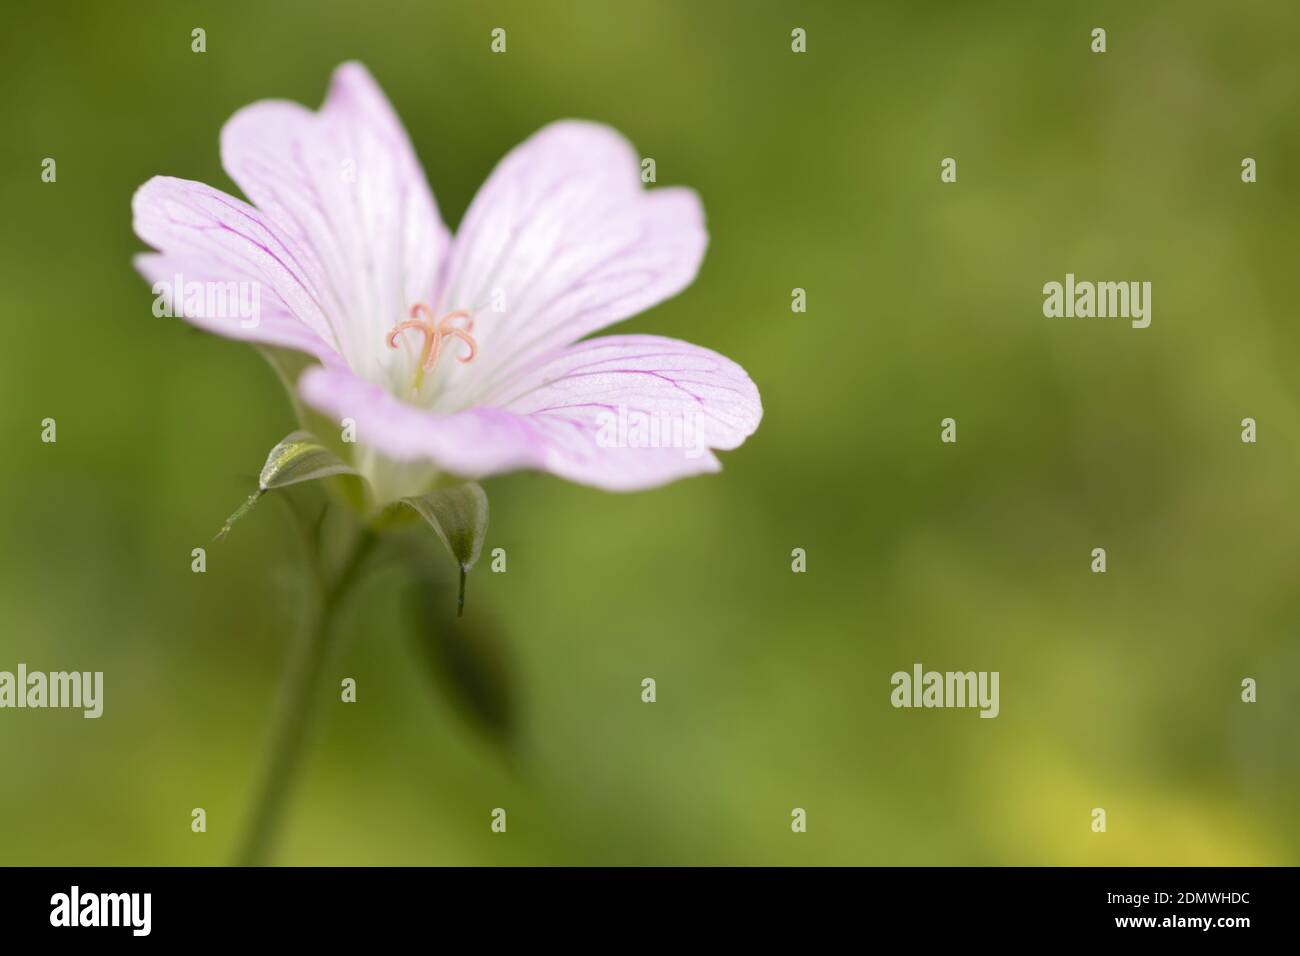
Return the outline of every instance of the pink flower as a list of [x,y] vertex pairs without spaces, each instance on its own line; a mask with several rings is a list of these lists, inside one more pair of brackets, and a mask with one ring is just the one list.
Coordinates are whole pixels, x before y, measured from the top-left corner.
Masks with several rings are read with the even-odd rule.
[[133,198],[134,231],[157,251],[136,257],[144,277],[165,287],[176,277],[210,287],[250,286],[260,292],[256,320],[221,313],[209,295],[184,304],[180,290],[171,292],[186,321],[217,334],[306,353],[315,360],[296,382],[301,400],[333,423],[355,422],[352,466],[368,479],[379,504],[429,487],[441,472],[470,479],[518,469],[536,469],[610,491],[633,491],[721,468],[712,450],[736,448],[759,425],[759,392],[741,367],[711,350],[650,334],[583,338],[673,296],[694,280],[708,240],[697,194],[685,188],[642,189],[640,158],[619,134],[604,125],[566,120],[545,127],[504,157],[479,191],[454,238],[445,227],[404,128],[366,68],[349,62],[335,72],[326,102],[317,113],[287,101],[261,101],[236,112],[220,133],[222,164],[253,205],[198,182],[155,176]]

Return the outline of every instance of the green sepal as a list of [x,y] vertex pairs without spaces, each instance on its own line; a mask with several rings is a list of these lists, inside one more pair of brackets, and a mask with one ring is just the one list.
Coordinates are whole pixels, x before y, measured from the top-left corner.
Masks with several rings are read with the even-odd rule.
[[227,520],[216,536],[219,541],[228,534],[234,523],[247,514],[265,492],[305,482],[336,476],[349,476],[358,482],[362,480],[354,469],[306,431],[295,431],[272,448],[259,475],[258,488]]
[[418,513],[432,528],[459,564],[460,574],[458,605],[458,617],[463,613],[466,576],[480,557],[488,523],[488,499],[482,487],[473,481],[461,484],[439,488],[421,495],[402,498],[400,502]]

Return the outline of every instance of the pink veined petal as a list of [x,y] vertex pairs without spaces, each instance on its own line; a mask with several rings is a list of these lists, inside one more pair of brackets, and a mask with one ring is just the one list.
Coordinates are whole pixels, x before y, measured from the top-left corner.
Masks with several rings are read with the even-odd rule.
[[333,319],[342,352],[352,369],[370,381],[381,382],[393,377],[410,377],[415,349],[394,353],[386,349],[384,337],[416,301],[431,301],[448,238],[433,196],[404,128],[376,82],[360,63],[345,63],[335,71],[326,101],[318,113],[287,101],[261,101],[239,110],[221,131],[222,161],[227,172],[254,204],[300,245],[309,248],[325,279],[321,306]]
[[478,477],[525,468],[537,468],[544,459],[544,448],[525,418],[500,409],[477,408],[442,416],[406,403],[382,387],[366,382],[348,370],[316,368],[307,370],[299,380],[299,394],[308,405],[338,421],[353,420],[357,444],[375,449],[394,461],[405,462],[429,460],[448,472],[466,477]]
[[[267,286],[243,287],[225,270],[213,273],[211,261],[154,253],[136,255],[134,262],[137,269],[157,290],[173,316],[178,315],[194,326],[225,337],[286,348],[314,356],[327,365],[340,365],[342,361],[329,345],[293,314],[275,294],[268,294]],[[203,293],[201,301],[188,302],[184,287],[176,294],[178,275],[184,284],[199,282]],[[212,315],[210,306],[224,302],[238,302],[239,309],[219,308]],[[255,303],[255,308],[244,313],[243,305]],[[218,290],[210,297],[209,290]]]
[[[160,291],[171,304],[180,290],[173,289],[178,274],[186,285],[192,282],[205,284],[202,306],[185,309],[187,321],[230,338],[294,347],[326,360],[334,353],[335,339],[327,317],[320,307],[321,277],[309,253],[255,209],[238,199],[200,183],[168,177],[153,177],[135,192],[132,203],[135,233],[161,252],[138,255],[135,266],[152,283],[168,283]],[[255,285],[260,316],[255,326],[241,308],[233,307],[224,287],[231,282],[247,302]]]
[[695,192],[684,188],[643,189],[639,157],[626,140],[606,125],[564,120],[545,127],[503,158],[475,197],[455,237],[440,281],[437,308],[439,314],[462,309],[473,312],[479,357],[470,365],[439,370],[447,378],[440,407],[464,407],[505,382],[523,365],[675,295],[695,279],[707,242],[703,211]]
[[716,471],[721,467],[711,450],[736,448],[758,426],[762,411],[757,389],[741,367],[715,352],[677,340],[653,336],[611,336],[582,343],[535,361],[493,399],[501,403],[438,416],[416,408],[342,370],[312,369],[302,379],[299,390],[307,403],[339,419],[350,417],[356,421],[358,442],[372,446],[395,461],[430,459],[442,469],[469,478],[523,468],[542,470],[573,481],[612,491],[633,491],[657,486],[688,475]]

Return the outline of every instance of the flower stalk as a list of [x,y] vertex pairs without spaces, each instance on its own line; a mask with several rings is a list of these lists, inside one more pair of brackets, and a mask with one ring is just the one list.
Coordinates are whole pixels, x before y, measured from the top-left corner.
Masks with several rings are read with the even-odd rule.
[[236,865],[253,866],[266,865],[272,857],[284,814],[303,760],[310,735],[322,672],[334,646],[335,614],[354,584],[376,539],[372,532],[362,529],[355,538],[339,570],[331,576],[327,572],[321,552],[320,536],[316,530],[304,533],[308,564],[313,584],[312,593],[299,642],[284,679],[269,751],[246,829],[235,859]]

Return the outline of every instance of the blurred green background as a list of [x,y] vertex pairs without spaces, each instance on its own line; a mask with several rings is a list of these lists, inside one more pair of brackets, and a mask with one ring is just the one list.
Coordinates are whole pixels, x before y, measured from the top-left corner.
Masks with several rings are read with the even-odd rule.
[[[320,105],[332,67],[354,57],[369,65],[406,124],[451,227],[498,158],[541,125],[569,115],[612,123],[657,163],[659,181],[699,190],[712,238],[700,277],[684,294],[619,328],[684,337],[736,358],[760,385],[766,418],[720,474],[625,497],[528,474],[492,479],[489,547],[508,549],[508,574],[472,574],[466,624],[500,655],[515,731],[503,741],[428,679],[408,632],[401,572],[370,577],[346,612],[330,680],[358,679],[358,704],[324,703],[278,860],[298,864],[1293,864],[1300,860],[1300,589],[1300,392],[1296,311],[1297,7],[1278,3],[937,3],[281,2],[27,4],[10,8],[0,46],[0,193],[6,221],[0,236],[0,497],[0,668],[104,670],[106,715],[96,722],[69,711],[0,711],[0,864],[214,864],[228,860],[248,806],[298,606],[299,553],[283,508],[265,502],[219,546],[210,537],[248,492],[267,450],[295,424],[280,385],[254,350],[151,315],[152,293],[131,268],[130,194],[154,173],[234,188],[218,164],[217,131],[238,106],[269,96]],[[1001,715],[891,709],[889,675],[918,661],[931,668],[1001,671]],[[1082,278],[1153,282],[1153,324],[1043,318],[1041,286],[1069,271]],[[208,546],[208,573],[190,573],[190,548]],[[1109,573],[1089,574],[1091,548],[1108,549]],[[938,442],[943,417],[959,420],[959,444]],[[1242,417],[1258,419],[1259,444],[1239,441]],[[1242,677],[1258,679],[1259,703],[1239,702]],[[490,833],[491,808],[508,809],[508,834]],[[1092,27],[1108,29],[1108,53],[1089,52]],[[938,182],[944,156],[958,159],[958,183]],[[488,52],[495,26],[508,29],[508,54]],[[808,810],[808,833],[790,833],[791,807]],[[40,443],[42,418],[58,419],[58,444]],[[790,573],[791,548],[807,548],[808,573]],[[1259,183],[1240,182],[1242,157],[1258,160]],[[808,313],[790,313],[791,288],[807,289]],[[794,26],[808,30],[808,54],[789,51]],[[209,832],[190,833],[190,808],[202,806]],[[658,680],[658,703],[639,701],[645,676]],[[1089,830],[1095,806],[1110,814],[1106,835]],[[189,51],[193,27],[207,29],[207,53]],[[58,160],[57,184],[39,180],[45,156]]]

